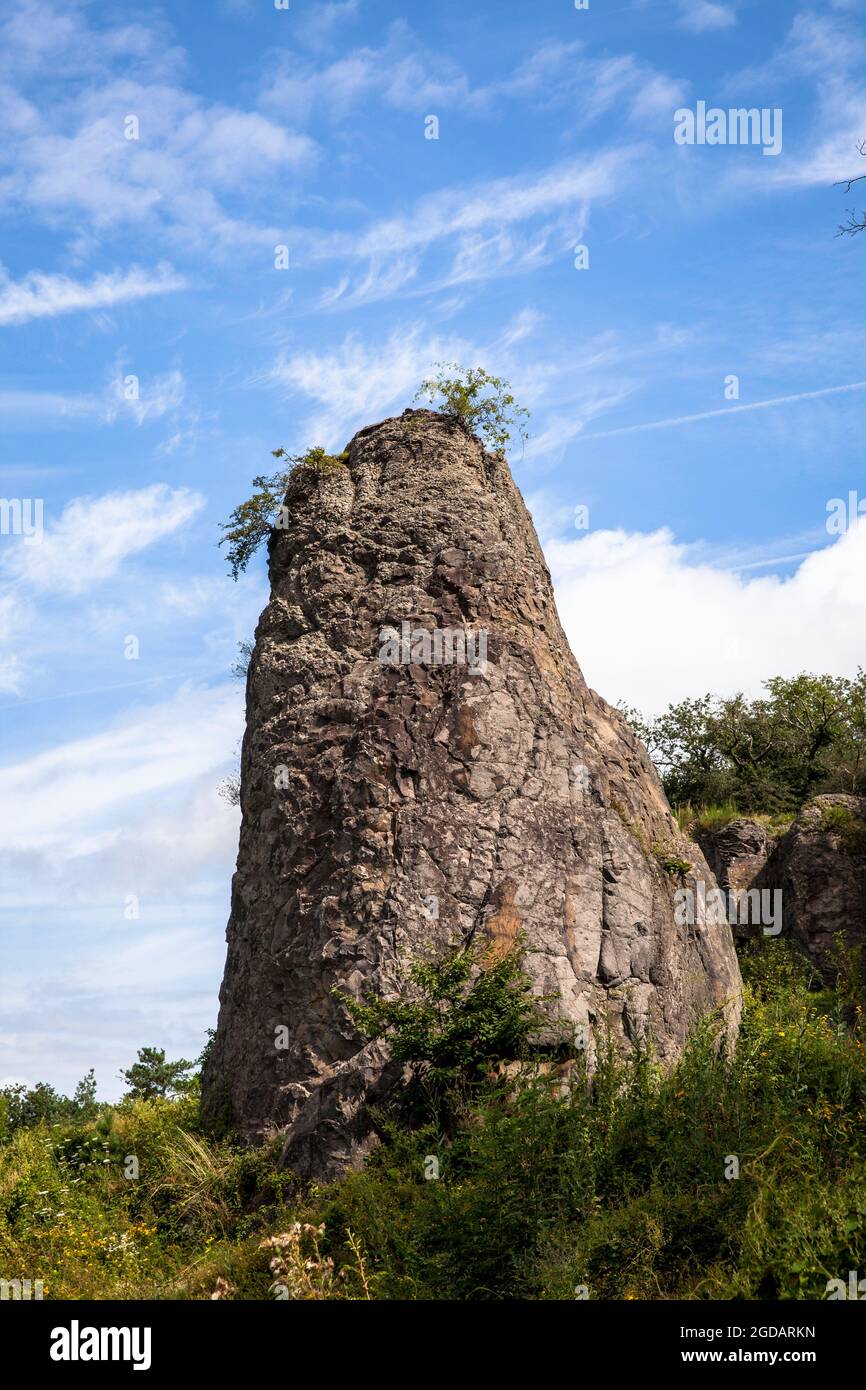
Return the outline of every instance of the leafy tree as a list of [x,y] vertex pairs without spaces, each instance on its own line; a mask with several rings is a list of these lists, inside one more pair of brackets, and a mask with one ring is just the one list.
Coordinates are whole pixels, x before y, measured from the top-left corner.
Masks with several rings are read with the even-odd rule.
[[166,1062],[164,1050],[146,1046],[138,1051],[138,1060],[127,1070],[121,1071],[120,1076],[128,1085],[127,1097],[146,1100],[177,1095],[189,1089],[190,1079],[185,1076],[196,1064],[183,1058],[175,1062]]
[[469,431],[480,435],[491,448],[501,452],[507,447],[515,430],[522,440],[527,437],[524,422],[530,412],[516,404],[508,382],[479,368],[464,368],[455,363],[439,362],[437,375],[423,382],[414,399],[428,400],[444,413],[462,422]]
[[99,1108],[96,1098],[96,1083],[93,1068],[78,1083],[71,1098],[58,1092],[49,1084],[40,1082],[29,1088],[23,1084],[11,1085],[0,1089],[0,1137],[7,1139],[20,1129],[30,1129],[42,1123],[55,1124],[68,1121],[93,1119]]
[[284,500],[289,481],[300,468],[321,473],[330,472],[343,465],[346,455],[328,455],[323,448],[317,446],[309,449],[304,455],[291,456],[282,448],[272,451],[273,457],[283,462],[282,466],[272,475],[259,475],[253,479],[254,494],[234,509],[227,523],[220,524],[225,534],[219,544],[228,546],[227,557],[234,580],[245,570],[251,558],[271,533]]
[[854,679],[802,673],[794,678],[776,677],[763,682],[767,696],[749,701],[741,692],[724,700],[708,695],[671,705],[657,720],[648,722],[632,711],[623,711],[644,741],[660,772],[671,803],[705,806],[727,802],[743,812],[782,812],[794,810],[818,792],[866,792],[866,674],[861,669]]
[[96,1097],[96,1085],[95,1072],[92,1067],[88,1072],[77,1084],[73,1094],[72,1103],[76,1118],[88,1119],[94,1116],[98,1108]]

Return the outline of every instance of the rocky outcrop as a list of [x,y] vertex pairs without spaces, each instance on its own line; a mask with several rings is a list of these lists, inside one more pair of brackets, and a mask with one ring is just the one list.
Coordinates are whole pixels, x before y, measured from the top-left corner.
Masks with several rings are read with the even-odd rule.
[[866,944],[866,799],[838,794],[820,795],[801,809],[789,831],[781,838],[762,871],[756,876],[755,887],[781,890],[784,929],[803,945],[825,981],[831,982],[837,974],[839,942],[851,947]]
[[526,933],[528,970],[538,993],[560,996],[552,1011],[588,1032],[591,1062],[595,1038],[607,1027],[623,1049],[645,1037],[665,1063],[677,1057],[695,1020],[716,1009],[728,1030],[737,1026],[741,984],[730,929],[681,920],[673,893],[713,879],[698,847],[683,839],[644,749],[618,712],[587,688],[558,620],[548,572],[528,513],[503,458],[489,453],[456,422],[423,410],[384,421],[355,435],[344,464],[326,473],[300,469],[289,483],[284,527],[270,541],[271,597],[258,626],[248,678],[241,784],[242,826],[217,1035],[204,1079],[205,1108],[214,1113],[227,1101],[233,1119],[250,1136],[284,1129],[286,1162],[297,1172],[327,1177],[360,1160],[371,1140],[366,1103],[394,1083],[385,1049],[360,1038],[333,989],[361,996],[399,990],[409,962],[459,940],[484,938],[503,950]]
[[[695,836],[717,881],[719,887],[725,894],[730,906],[732,896],[736,897],[752,888],[765,865],[773,843],[761,822],[744,817],[737,817],[718,830],[696,830]],[[758,930],[757,924],[739,926],[737,910],[730,910],[728,919],[733,922],[735,934],[754,936]]]
[[776,920],[770,930],[760,914],[772,903],[784,934],[801,943],[821,977],[829,983],[836,977],[840,941],[851,947],[866,943],[866,799],[840,794],[819,795],[802,807],[788,831],[774,838],[759,821],[739,817],[718,830],[696,830],[696,836],[721,889],[740,904],[730,908],[729,916],[735,935],[746,937],[776,934]]

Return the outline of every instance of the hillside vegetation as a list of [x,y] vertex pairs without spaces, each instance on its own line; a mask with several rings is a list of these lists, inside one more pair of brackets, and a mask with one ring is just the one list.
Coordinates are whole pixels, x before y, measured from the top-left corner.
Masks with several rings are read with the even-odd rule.
[[[525,1049],[521,964],[516,954],[481,1000],[451,958],[428,969],[424,1026],[409,1003],[366,1022],[389,1035],[414,1064],[412,1084],[380,1122],[381,1141],[365,1168],[328,1187],[303,1188],[277,1166],[277,1148],[252,1149],[202,1133],[196,1083],[161,1077],[157,1090],[181,1085],[183,1094],[142,1097],[147,1077],[117,1106],[98,1106],[86,1088],[53,1118],[7,1104],[0,1154],[0,1277],[44,1279],[46,1298],[143,1299],[504,1299],[823,1298],[829,1281],[863,1265],[866,1248],[866,1053],[860,972],[842,974],[837,992],[816,989],[808,963],[782,939],[752,943],[743,958],[747,1006],[736,1056],[719,1055],[712,1020],[701,1027],[678,1066],[666,1076],[645,1053],[624,1062],[605,1056],[590,1087],[577,1060],[567,1081]],[[491,1059],[510,1025],[520,1059],[503,1072]]]

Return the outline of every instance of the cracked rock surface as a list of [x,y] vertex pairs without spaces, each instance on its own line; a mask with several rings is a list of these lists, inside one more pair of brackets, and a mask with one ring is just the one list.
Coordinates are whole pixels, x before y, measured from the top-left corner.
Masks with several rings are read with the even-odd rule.
[[[528,941],[527,969],[539,994],[559,994],[550,1012],[589,1027],[589,1054],[606,1026],[623,1049],[645,1035],[663,1062],[676,1058],[694,1021],[718,1008],[729,1032],[739,1020],[741,980],[729,928],[677,922],[675,890],[716,883],[699,849],[680,834],[648,756],[621,716],[586,686],[559,622],[548,572],[532,523],[506,463],[448,417],[415,410],[360,431],[349,446],[347,464],[325,474],[303,469],[292,478],[286,500],[288,524],[270,539],[271,598],[259,621],[247,685],[247,723],[241,766],[242,823],[217,1036],[203,1082],[206,1109],[229,1104],[233,1120],[250,1136],[285,1130],[285,1162],[297,1172],[326,1178],[361,1160],[371,1141],[365,1106],[396,1080],[384,1048],[361,1039],[332,989],[363,995],[397,992],[409,962],[479,934],[504,949],[523,932]],[[434,659],[461,653],[466,634],[470,661]]]

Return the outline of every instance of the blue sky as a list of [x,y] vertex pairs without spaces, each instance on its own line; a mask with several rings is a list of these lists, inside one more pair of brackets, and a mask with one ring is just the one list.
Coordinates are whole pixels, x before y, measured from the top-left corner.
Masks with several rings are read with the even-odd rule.
[[[238,816],[217,794],[242,733],[242,691],[229,669],[266,599],[262,558],[234,585],[216,545],[221,522],[277,448],[342,447],[357,428],[404,408],[435,360],[454,359],[506,375],[531,413],[530,440],[511,461],[543,540],[574,651],[595,688],[651,712],[688,694],[758,688],[763,677],[806,669],[853,673],[864,654],[866,529],[827,533],[827,502],[866,487],[861,451],[865,377],[862,285],[866,240],[833,235],[855,199],[833,183],[864,168],[856,144],[866,136],[866,33],[855,0],[591,0],[587,11],[566,0],[452,0],[403,6],[385,1],[174,0],[169,6],[4,0],[0,30],[0,499],[43,506],[42,535],[0,534],[0,1079],[71,1085],[92,1064],[104,1098],[118,1094],[117,1072],[146,1043],[193,1057],[215,1019]],[[674,113],[697,105],[782,111],[782,151],[768,156],[758,144],[677,145]],[[575,507],[589,508],[589,529],[575,529]]]

